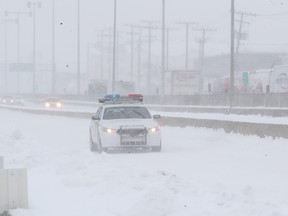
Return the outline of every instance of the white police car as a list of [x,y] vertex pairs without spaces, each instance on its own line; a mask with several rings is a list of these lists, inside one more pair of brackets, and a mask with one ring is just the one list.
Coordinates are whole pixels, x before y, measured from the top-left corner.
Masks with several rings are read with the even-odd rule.
[[161,115],[156,115],[152,116],[144,104],[138,101],[126,99],[121,100],[121,99],[104,102],[97,111],[96,115],[92,116],[90,127],[90,151],[97,151],[100,153],[103,151],[109,152],[110,151],[122,151],[129,152],[146,150],[151,151],[161,151],[161,133],[160,128],[156,120]]

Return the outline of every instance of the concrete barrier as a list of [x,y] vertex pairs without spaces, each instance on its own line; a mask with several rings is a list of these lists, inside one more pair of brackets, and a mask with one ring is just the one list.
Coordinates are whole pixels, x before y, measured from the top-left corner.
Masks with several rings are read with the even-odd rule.
[[166,126],[186,127],[188,126],[197,127],[208,128],[216,130],[223,129],[227,133],[237,133],[245,135],[254,135],[258,136],[262,138],[267,137],[279,138],[283,138],[288,139],[288,125],[267,124],[259,123],[238,122],[230,121],[218,120],[202,119],[182,118],[166,117],[162,117],[159,121],[160,124]]
[[25,169],[1,169],[0,172],[0,192],[1,190],[0,197],[0,213],[2,210],[2,212],[9,209],[22,208],[28,208],[28,199],[27,174],[27,170]]
[[[27,170],[25,169],[4,169],[2,165],[2,167],[0,170],[0,214],[10,209],[21,208],[28,208],[28,191],[27,174]],[[3,157],[1,157],[2,159],[2,163],[3,161]]]

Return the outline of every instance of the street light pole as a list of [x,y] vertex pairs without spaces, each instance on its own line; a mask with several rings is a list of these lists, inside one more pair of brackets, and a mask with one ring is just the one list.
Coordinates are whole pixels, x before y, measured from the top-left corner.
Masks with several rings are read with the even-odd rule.
[[41,2],[33,1],[35,2],[28,1],[27,4],[28,8],[33,7],[33,16],[34,14],[33,23],[33,79],[32,77],[33,81],[33,88],[32,93],[35,94],[36,92],[36,78],[35,80],[36,72],[35,64],[36,62],[36,6],[38,6],[38,8],[41,8]]
[[235,47],[234,36],[234,26],[235,20],[234,22],[235,8],[235,4],[234,0],[231,0],[231,48],[230,53],[231,51],[230,58],[230,92],[229,96],[230,100],[230,107],[234,106],[233,105],[234,95],[234,56],[235,50],[234,52]]
[[81,92],[80,89],[80,0],[78,0],[77,15],[78,13],[77,30],[77,93],[79,96]]

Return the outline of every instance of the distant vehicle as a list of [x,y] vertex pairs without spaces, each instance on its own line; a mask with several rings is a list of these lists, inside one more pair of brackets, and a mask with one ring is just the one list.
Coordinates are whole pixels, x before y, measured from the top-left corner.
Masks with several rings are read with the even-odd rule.
[[130,152],[137,151],[161,151],[161,131],[156,119],[160,118],[160,115],[156,115],[152,116],[144,104],[138,101],[132,100],[128,98],[126,101],[122,99],[112,101],[108,101],[102,104],[95,115],[92,118],[90,125],[90,151],[97,151],[100,153],[103,151],[126,151]]
[[22,97],[20,96],[12,96],[10,99],[10,103],[16,105],[24,105],[24,101]]
[[2,96],[1,100],[1,104],[9,105],[12,104],[13,100],[12,100],[11,96]]
[[49,98],[45,98],[44,103],[43,103],[46,108],[61,108],[63,107],[63,103],[59,98],[55,97],[47,97]]

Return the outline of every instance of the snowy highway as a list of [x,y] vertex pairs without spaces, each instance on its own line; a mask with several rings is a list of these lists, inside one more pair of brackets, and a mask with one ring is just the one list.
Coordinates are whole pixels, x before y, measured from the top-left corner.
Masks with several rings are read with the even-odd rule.
[[288,149],[287,140],[267,138],[263,139],[253,136],[244,136],[232,134],[226,134],[223,130],[218,131],[188,127],[184,128],[174,127],[162,127],[163,152],[157,153],[115,154],[99,154],[90,152],[88,146],[88,137],[89,119],[77,119],[61,117],[29,114],[1,109],[0,116],[1,120],[0,129],[0,155],[5,156],[5,168],[27,168],[29,183],[29,209],[18,209],[10,211],[13,216],[60,216],[67,215],[76,216],[80,215],[91,216],[99,215],[104,216],[152,216],[167,215],[180,216],[191,215],[204,216],[208,215],[219,216],[287,216],[288,210],[288,174],[287,155]]
[[[269,124],[273,124],[288,125],[288,116],[276,117],[269,116],[253,115],[239,115],[235,114],[215,113],[205,113],[203,110],[203,113],[189,112],[167,112],[161,110],[161,106],[157,107],[153,109],[150,108],[151,104],[146,106],[154,113],[161,114],[161,116],[172,117],[190,118],[199,119],[209,119],[229,121],[244,122],[258,123]],[[47,110],[55,110],[68,111],[79,112],[96,113],[99,106],[96,102],[95,104],[89,103],[84,103],[69,101],[66,104],[65,100],[64,103],[63,108],[59,109],[52,108],[48,109],[43,106],[43,103],[37,102],[38,103],[25,102],[23,107],[28,109]],[[13,105],[9,107],[14,107]]]

